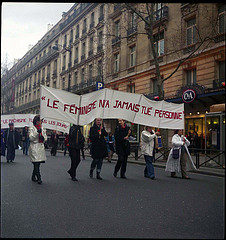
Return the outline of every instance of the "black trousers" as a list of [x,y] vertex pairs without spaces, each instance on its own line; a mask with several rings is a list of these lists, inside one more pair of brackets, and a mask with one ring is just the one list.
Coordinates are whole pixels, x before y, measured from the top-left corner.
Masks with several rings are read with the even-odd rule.
[[42,163],[39,162],[33,162],[34,167],[33,171],[33,175],[32,173],[33,177],[37,176],[37,179],[40,180],[41,180],[40,168],[40,164]]
[[118,155],[118,160],[116,164],[114,172],[117,173],[121,167],[121,176],[124,176],[126,171],[127,163],[128,156],[126,155]]
[[97,159],[93,159],[93,161],[92,161],[90,169],[93,171],[95,168],[96,166],[96,172],[99,173],[101,172],[101,170],[103,162],[103,158],[95,158]]
[[76,175],[76,170],[80,162],[80,150],[72,149],[70,149],[71,164],[71,168],[68,171],[68,172],[71,176],[73,179]]
[[51,155],[56,156],[57,149],[57,145],[53,145],[52,149],[51,150]]
[[10,160],[13,161],[15,157],[15,148],[10,146],[8,146],[7,149],[7,155],[6,158],[8,162]]

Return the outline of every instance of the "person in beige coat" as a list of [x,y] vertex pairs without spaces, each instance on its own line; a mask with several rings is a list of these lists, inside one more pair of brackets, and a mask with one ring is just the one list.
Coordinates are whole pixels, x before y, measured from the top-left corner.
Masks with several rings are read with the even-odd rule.
[[152,161],[153,163],[154,144],[155,138],[161,134],[158,132],[154,132],[154,130],[149,126],[145,126],[144,129],[141,134],[141,142],[140,147],[141,145],[141,151],[144,156],[145,162],[146,162],[146,166],[144,172],[144,176],[153,180],[155,179],[154,167],[153,166]]
[[[32,177],[32,181],[36,182],[39,184],[41,184],[42,183],[40,171],[40,164],[45,162],[46,160],[46,155],[44,146],[44,142],[48,140],[47,139],[46,131],[41,125],[40,116],[38,115],[36,115],[33,120],[33,126],[29,128],[29,137],[30,141],[29,152],[30,159],[34,166]],[[37,180],[36,178],[37,176]]]

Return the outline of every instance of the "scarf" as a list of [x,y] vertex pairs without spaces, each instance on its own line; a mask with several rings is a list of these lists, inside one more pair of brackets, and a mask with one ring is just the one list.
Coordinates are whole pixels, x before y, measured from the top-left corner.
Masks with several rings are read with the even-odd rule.
[[[42,133],[43,132],[39,133],[39,143],[43,143],[43,140],[41,139]],[[34,126],[38,129],[37,130],[41,129],[41,125],[39,124],[40,125],[36,125]]]

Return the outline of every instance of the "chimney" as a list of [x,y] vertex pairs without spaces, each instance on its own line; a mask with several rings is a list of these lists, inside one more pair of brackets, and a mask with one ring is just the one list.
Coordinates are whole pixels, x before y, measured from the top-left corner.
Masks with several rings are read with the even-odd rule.
[[48,24],[47,27],[47,33],[53,26],[53,24]]

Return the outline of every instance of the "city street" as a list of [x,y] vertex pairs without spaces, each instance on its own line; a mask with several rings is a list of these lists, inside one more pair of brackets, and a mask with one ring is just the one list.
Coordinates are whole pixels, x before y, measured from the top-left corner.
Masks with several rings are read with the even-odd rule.
[[224,238],[224,211],[225,195],[224,186],[225,178],[198,174],[189,172],[190,180],[172,178],[161,168],[155,168],[156,177],[155,181],[143,177],[144,166],[128,163],[126,175],[128,179],[114,178],[113,173],[115,162],[104,161],[101,174],[104,180],[90,179],[89,174],[91,159],[82,160],[77,170],[78,182],[72,182],[67,172],[70,166],[70,158],[58,152],[56,157],[51,156],[47,150],[47,162],[41,165],[42,185],[30,181],[33,167],[28,156],[23,156],[22,151],[16,150],[15,163],[6,163],[5,157],[1,157],[1,238],[8,238],[65,238],[143,238],[220,239]]

